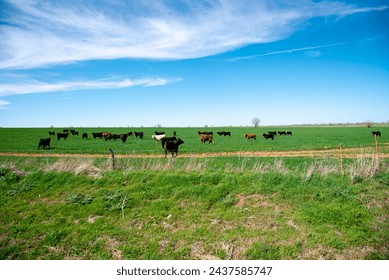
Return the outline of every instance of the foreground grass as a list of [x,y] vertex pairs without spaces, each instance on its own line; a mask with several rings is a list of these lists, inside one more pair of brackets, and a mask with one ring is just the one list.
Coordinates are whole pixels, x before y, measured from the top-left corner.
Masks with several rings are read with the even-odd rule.
[[321,259],[389,259],[388,238],[389,234],[388,203],[389,170],[387,161],[381,161],[379,165],[370,158],[346,161],[344,174],[340,174],[336,161],[329,159],[307,159],[303,158],[283,159],[229,158],[207,159],[178,159],[174,160],[152,159],[123,160],[118,162],[118,170],[109,170],[109,162],[101,160],[25,159],[3,158],[0,167],[0,222],[0,259]]

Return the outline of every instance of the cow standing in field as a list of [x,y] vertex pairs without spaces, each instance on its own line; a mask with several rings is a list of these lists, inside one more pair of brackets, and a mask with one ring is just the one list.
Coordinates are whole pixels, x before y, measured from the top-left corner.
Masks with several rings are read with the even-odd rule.
[[65,140],[68,138],[69,134],[70,133],[57,133],[57,140],[60,140],[61,138]]
[[87,133],[83,133],[82,135],[82,139],[88,139],[88,134]]
[[143,139],[144,133],[142,132],[134,132],[134,133],[136,137],[136,138]]
[[55,136],[55,132],[53,131],[50,131],[48,132],[50,137],[52,135]]
[[38,150],[39,150],[41,146],[43,148],[41,149],[50,148],[51,137],[50,139],[50,137],[48,138],[41,138],[38,145]]
[[231,136],[231,133],[230,132],[222,131],[221,132],[217,132],[218,135],[223,136],[221,135],[227,136]]
[[249,140],[252,139],[256,140],[256,134],[245,134],[245,136],[244,134],[245,138]]
[[381,131],[372,131],[373,136],[377,136],[381,137]]
[[94,139],[99,138],[101,139],[103,137],[102,132],[92,132],[92,135]]
[[202,143],[208,142],[210,143],[214,143],[213,140],[213,136],[211,135],[207,135],[203,134],[199,136],[199,140],[200,139]]
[[161,134],[163,135],[153,135],[151,136],[153,140],[154,139],[155,141],[159,141],[162,140],[165,136],[165,134]]
[[120,138],[122,142],[122,143],[126,143],[126,142],[128,135],[129,134],[120,134]]
[[270,139],[274,140],[274,134],[267,133],[269,134],[264,133],[263,135],[265,139]]
[[172,158],[176,157],[178,154],[178,149],[181,144],[184,144],[184,141],[179,138],[178,139],[175,137],[165,137],[161,139],[162,145],[163,150],[164,148],[165,155],[165,159],[167,156],[167,152],[169,152],[172,154]]

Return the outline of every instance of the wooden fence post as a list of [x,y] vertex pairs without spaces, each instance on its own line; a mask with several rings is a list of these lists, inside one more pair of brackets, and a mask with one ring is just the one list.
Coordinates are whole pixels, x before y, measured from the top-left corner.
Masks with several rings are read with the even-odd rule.
[[342,148],[342,144],[340,144],[340,169],[342,176],[343,174],[343,161]]
[[112,162],[112,170],[116,169],[115,168],[115,165],[114,152],[111,148],[109,148],[110,154],[111,152]]
[[377,136],[378,135],[374,134],[376,149],[376,153],[378,157],[379,152],[378,145]]

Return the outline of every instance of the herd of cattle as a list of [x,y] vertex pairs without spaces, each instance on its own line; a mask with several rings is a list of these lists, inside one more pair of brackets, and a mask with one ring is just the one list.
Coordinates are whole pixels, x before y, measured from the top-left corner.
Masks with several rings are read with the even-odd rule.
[[[173,137],[166,137],[165,131],[155,131],[151,138],[157,141],[161,141],[164,152],[166,157],[168,152],[172,153],[172,157],[177,156],[178,152],[178,147],[185,142],[181,139],[176,137],[176,131],[173,132]],[[92,132],[93,139],[105,139],[105,141],[112,140],[116,140],[120,139],[122,143],[126,143],[128,137],[134,135],[136,138],[143,139],[144,135],[144,132],[130,132],[122,134],[116,134],[109,132]],[[61,132],[49,131],[49,136],[56,136],[58,140],[62,139],[66,140],[70,134],[78,136],[79,132],[75,130],[71,129],[69,130],[65,129]],[[211,131],[198,131],[199,140],[203,143],[207,142],[210,143],[214,143],[213,132]],[[266,139],[270,139],[274,140],[276,135],[284,135],[293,136],[292,131],[270,131],[267,133],[263,133],[262,136]],[[38,145],[38,151],[40,148],[45,149],[50,148],[51,137],[46,138],[41,138]],[[244,134],[244,137],[248,140],[252,139],[257,140],[257,134]],[[216,133],[220,136],[231,136],[231,132],[227,131],[221,131]],[[381,131],[372,131],[373,136],[381,136]],[[86,133],[82,133],[82,139],[88,139],[89,135]]]

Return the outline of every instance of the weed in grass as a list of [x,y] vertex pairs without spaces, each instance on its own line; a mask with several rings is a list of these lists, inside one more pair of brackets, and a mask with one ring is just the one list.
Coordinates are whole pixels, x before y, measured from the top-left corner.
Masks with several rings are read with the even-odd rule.
[[247,258],[251,260],[276,260],[280,259],[281,255],[280,254],[280,248],[277,246],[271,245],[267,243],[254,242],[247,250],[246,253]]
[[21,183],[23,184],[18,184],[14,185],[12,189],[8,191],[8,193],[11,197],[12,196],[23,192],[30,191],[33,187],[34,186],[27,183]]
[[114,211],[123,210],[127,205],[129,201],[129,199],[126,193],[122,191],[111,191],[103,196],[103,200],[105,205],[105,209],[109,211]]
[[79,205],[83,205],[92,203],[93,199],[93,197],[87,196],[83,194],[79,193],[72,193],[66,198],[65,202],[68,204]]

